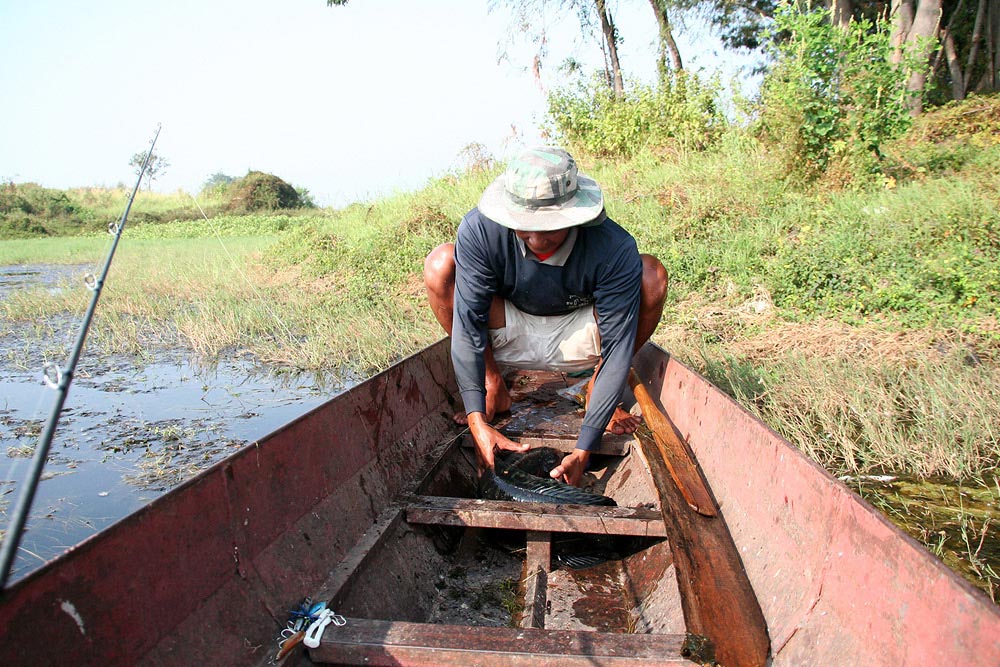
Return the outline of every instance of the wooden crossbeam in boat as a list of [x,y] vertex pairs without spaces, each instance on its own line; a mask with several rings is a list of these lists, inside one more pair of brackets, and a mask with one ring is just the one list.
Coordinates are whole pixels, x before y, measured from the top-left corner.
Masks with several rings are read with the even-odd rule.
[[406,503],[405,518],[410,523],[541,531],[655,537],[665,537],[663,515],[657,510],[645,508],[568,505],[481,500],[430,496],[410,496],[402,500]]
[[544,628],[547,597],[548,574],[551,566],[551,532],[528,531],[526,537],[526,549],[524,590],[524,606],[519,627],[526,628]]
[[629,634],[526,628],[459,626],[348,618],[345,626],[328,625],[317,648],[309,649],[310,659],[317,663],[332,663],[345,665],[466,667],[467,665],[517,667],[592,667],[596,665],[611,667],[626,666],[693,665],[681,655],[685,635]]

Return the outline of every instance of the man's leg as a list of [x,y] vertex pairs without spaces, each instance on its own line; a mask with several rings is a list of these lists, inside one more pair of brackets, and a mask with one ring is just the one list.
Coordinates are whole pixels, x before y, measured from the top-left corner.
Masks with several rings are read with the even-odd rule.
[[635,346],[635,353],[650,339],[660,321],[666,298],[668,289],[669,278],[666,270],[657,258],[651,255],[643,254],[641,258],[643,263],[643,270],[640,301],[640,308]]
[[[424,280],[430,306],[436,318],[448,335],[452,334],[455,278],[454,243],[445,243],[432,250],[425,260],[424,269]],[[511,397],[493,355],[491,348],[488,343],[484,353],[486,368],[485,386],[486,390],[486,419],[491,422],[496,414],[508,411],[511,405]],[[504,303],[502,299],[494,297],[488,318],[488,326],[492,329],[505,327]],[[454,415],[455,422],[462,424],[467,423],[466,413],[462,411]]]

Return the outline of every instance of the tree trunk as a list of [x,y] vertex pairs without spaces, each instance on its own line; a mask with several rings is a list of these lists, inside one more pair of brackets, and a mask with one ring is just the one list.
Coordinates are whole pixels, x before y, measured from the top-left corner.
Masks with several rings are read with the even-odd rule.
[[952,99],[961,100],[965,98],[967,86],[965,83],[966,77],[962,72],[961,64],[954,39],[954,25],[958,17],[962,15],[964,0],[959,0],[952,12],[948,23],[941,31],[940,35],[941,47],[936,54],[931,72],[932,77],[937,77],[943,61],[947,61]]
[[[649,0],[659,27],[659,46],[657,68],[661,82],[665,80],[671,68],[675,72],[683,71],[683,67],[678,47],[672,35],[672,28],[667,13],[666,0]],[[670,59],[670,67],[667,64],[668,55]]]
[[891,18],[894,22],[894,27],[891,39],[892,52],[891,61],[895,65],[902,61],[903,47],[912,28],[915,12],[915,0],[892,0],[891,9]]
[[930,66],[930,57],[936,47],[942,9],[942,0],[920,0],[907,40],[906,47],[914,53],[918,64],[910,76],[906,89],[912,94],[908,104],[911,115],[919,115],[922,111],[922,99]]
[[611,16],[607,9],[606,0],[595,0],[596,6],[601,23],[602,31],[608,51],[608,57],[610,62],[612,79],[611,83],[616,99],[624,96],[624,87],[622,73],[618,55],[617,47],[618,35]]
[[829,7],[831,12],[831,20],[834,25],[843,29],[848,27],[853,16],[853,5],[852,0],[828,0]]
[[989,89],[995,91],[1000,90],[1000,10],[995,3],[990,3],[990,12],[991,17],[990,22],[992,26],[990,33],[990,66],[989,70],[990,78],[990,84]]
[[965,98],[966,92],[965,78],[963,76],[952,33],[949,29],[945,29],[942,33],[943,51],[949,70],[949,77],[951,81],[951,91],[953,99],[957,100],[961,100]]
[[677,72],[683,71],[683,65],[679,49],[672,35],[672,29],[664,38],[667,49],[670,55],[671,65],[674,71]]
[[967,94],[971,83],[973,71],[979,52],[980,43],[983,41],[983,29],[987,5],[986,0],[980,0],[977,10],[970,48],[968,56],[963,84],[963,92]]

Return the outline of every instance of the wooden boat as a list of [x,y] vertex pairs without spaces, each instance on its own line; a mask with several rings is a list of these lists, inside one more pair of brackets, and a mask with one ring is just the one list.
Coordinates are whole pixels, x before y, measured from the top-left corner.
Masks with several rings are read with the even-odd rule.
[[[1000,612],[983,594],[964,582],[837,481],[695,373],[652,344],[634,360],[644,390],[659,402],[694,458],[689,463],[659,459],[649,437],[608,437],[587,478],[619,507],[522,504],[474,499],[475,458],[451,419],[456,395],[446,339],[412,356],[253,444],[52,561],[4,591],[0,607],[0,664],[272,665],[290,611],[306,597],[327,602],[347,623],[326,626],[316,649],[298,645],[278,661],[282,664],[431,665],[669,665],[698,663],[800,665],[1000,665]],[[568,384],[561,375],[522,373],[513,378],[516,411],[503,427],[531,443],[570,447],[579,409],[554,391]],[[599,533],[630,536],[630,548],[621,558],[579,571],[552,566],[560,534]]]

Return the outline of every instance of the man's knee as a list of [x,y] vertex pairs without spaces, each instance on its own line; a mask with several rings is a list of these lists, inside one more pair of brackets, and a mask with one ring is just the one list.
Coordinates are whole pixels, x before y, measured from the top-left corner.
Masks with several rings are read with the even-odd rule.
[[643,254],[641,256],[643,267],[642,283],[643,301],[647,303],[663,303],[666,298],[669,280],[668,272],[659,260],[651,255]]
[[438,246],[429,253],[425,259],[423,276],[425,284],[428,289],[438,289],[453,282],[455,270],[454,243],[445,243]]

